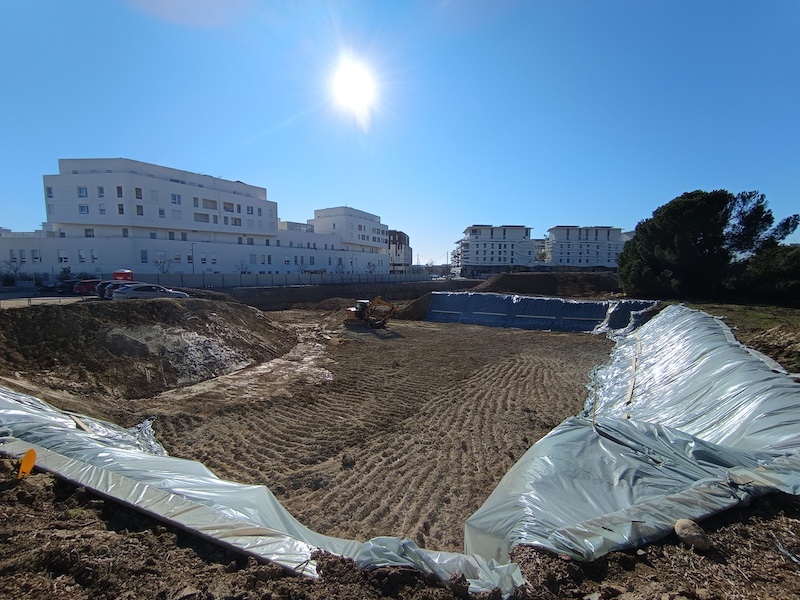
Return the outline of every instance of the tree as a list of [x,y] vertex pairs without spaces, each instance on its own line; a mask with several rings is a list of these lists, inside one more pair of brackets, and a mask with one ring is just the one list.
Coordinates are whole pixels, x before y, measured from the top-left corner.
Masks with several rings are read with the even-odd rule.
[[[3,263],[4,269],[8,270],[9,273],[10,285],[16,285],[17,279],[18,281],[19,272],[22,268],[22,264],[16,261],[6,260]],[[3,277],[5,283],[6,276]]]
[[249,268],[247,260],[245,258],[241,258],[234,264],[234,268],[240,273],[240,275],[248,273]]
[[685,193],[655,210],[653,216],[637,224],[634,236],[625,246],[618,258],[620,280],[626,294],[650,297],[709,297],[725,292],[728,279],[734,272],[732,266],[737,261],[746,260],[769,248],[774,247],[795,230],[799,219],[797,215],[786,218],[773,228],[774,217],[766,205],[766,196],[757,192],[743,192],[735,196],[724,190],[708,192],[699,190]]
[[738,258],[745,259],[757,254],[760,250],[775,246],[793,232],[800,222],[800,217],[796,214],[786,218],[773,228],[774,218],[771,211],[767,207],[766,196],[756,191],[738,193],[731,204],[731,218],[725,233],[727,246]]
[[159,254],[151,261],[162,275],[163,274],[169,273],[174,263],[173,259],[168,259],[165,254]]

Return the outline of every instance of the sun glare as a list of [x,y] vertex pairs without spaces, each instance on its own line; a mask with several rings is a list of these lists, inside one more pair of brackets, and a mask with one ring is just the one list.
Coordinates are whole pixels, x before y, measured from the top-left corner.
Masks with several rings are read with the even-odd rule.
[[369,125],[370,115],[376,103],[377,93],[374,77],[366,65],[350,56],[344,56],[340,61],[334,73],[332,81],[332,92],[335,102],[342,108],[352,113],[362,128],[367,128]]

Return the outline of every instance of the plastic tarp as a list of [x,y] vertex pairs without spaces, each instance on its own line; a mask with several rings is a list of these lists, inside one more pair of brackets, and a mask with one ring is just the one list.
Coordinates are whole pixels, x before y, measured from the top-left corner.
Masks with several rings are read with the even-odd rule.
[[481,508],[465,524],[466,551],[488,557],[505,557],[516,544],[530,544],[581,560],[593,560],[613,550],[633,548],[670,534],[677,518],[702,519],[761,494],[777,490],[800,494],[800,386],[771,362],[738,344],[723,323],[707,314],[672,305],[632,333],[619,337],[609,363],[595,370],[584,414],[568,419],[534,445],[506,475]]
[[322,535],[305,527],[289,514],[265,486],[244,485],[219,479],[201,463],[168,456],[155,439],[148,421],[131,430],[81,415],[63,412],[38,399],[0,386],[0,453],[19,457],[32,447],[37,453],[36,466],[103,496],[128,505],[144,513],[240,552],[279,564],[294,572],[316,577],[316,566],[311,554],[320,549],[354,559],[361,569],[390,565],[410,566],[446,581],[456,574],[464,574],[473,593],[499,589],[506,598],[523,582],[518,566],[461,554],[438,552],[420,548],[408,540],[377,538],[365,543]]
[[584,301],[490,293],[458,292],[433,292],[431,296],[431,301],[426,318],[430,321],[441,322],[453,322],[525,329],[581,332],[619,330],[638,325],[642,312],[655,306],[658,302],[645,300]]

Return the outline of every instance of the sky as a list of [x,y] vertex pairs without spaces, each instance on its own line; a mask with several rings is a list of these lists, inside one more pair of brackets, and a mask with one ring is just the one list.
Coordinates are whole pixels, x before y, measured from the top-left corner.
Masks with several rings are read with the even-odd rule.
[[[545,237],[549,227],[607,225],[629,230],[672,199],[690,190],[761,191],[777,220],[800,211],[800,3],[796,0],[326,0],[79,0],[0,0],[0,227],[33,232],[46,219],[42,175],[58,173],[58,159],[122,157],[265,187],[282,220],[306,222],[316,209],[345,205],[381,216],[382,224],[409,234],[415,264],[443,263],[472,224],[530,226],[534,237]],[[333,90],[336,72],[344,56],[370,75],[374,101],[355,112],[342,104]],[[800,242],[797,231],[788,241]]]

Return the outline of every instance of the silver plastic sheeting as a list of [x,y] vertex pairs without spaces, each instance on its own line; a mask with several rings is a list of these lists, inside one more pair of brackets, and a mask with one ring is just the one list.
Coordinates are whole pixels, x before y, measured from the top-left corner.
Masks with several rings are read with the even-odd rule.
[[155,439],[149,421],[131,430],[81,415],[62,412],[41,400],[0,387],[0,453],[19,457],[32,447],[37,453],[36,466],[97,493],[237,551],[279,564],[294,572],[316,577],[316,565],[311,555],[318,549],[353,558],[361,569],[392,565],[409,566],[447,581],[457,573],[467,578],[472,593],[499,589],[506,598],[524,581],[516,564],[500,564],[477,557],[420,549],[410,541],[393,538],[377,538],[366,543],[322,535],[305,527],[289,514],[266,487],[239,484],[219,479],[201,463],[168,456]]
[[609,362],[595,372],[586,409],[581,416],[569,418],[532,447],[505,476],[481,508],[469,518],[465,526],[466,552],[501,559],[517,544],[530,544],[581,560],[593,560],[613,550],[633,548],[668,535],[679,517],[700,520],[760,494],[778,490],[800,494],[800,384],[774,369],[774,364],[739,345],[722,322],[706,314],[673,305],[634,332],[620,338]]

